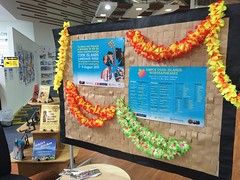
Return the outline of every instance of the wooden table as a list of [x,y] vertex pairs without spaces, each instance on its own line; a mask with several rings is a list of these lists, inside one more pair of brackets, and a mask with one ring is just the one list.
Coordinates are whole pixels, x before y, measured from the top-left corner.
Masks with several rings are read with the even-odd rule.
[[[88,165],[79,167],[79,169],[84,170],[89,170],[95,168],[99,169],[102,174],[100,176],[91,178],[89,179],[98,180],[131,180],[130,176],[122,169],[116,166],[105,164],[92,164]],[[61,180],[69,180],[70,178],[70,176],[65,176],[61,177]]]
[[[63,170],[61,169],[67,168],[67,166],[69,162],[70,156],[69,151],[69,147],[70,146],[66,145],[64,147],[56,151],[56,159],[54,160],[48,160],[40,161],[32,160],[32,147],[30,147],[24,150],[24,152],[25,158],[22,160],[16,160],[12,158],[11,157],[11,162],[13,163],[17,163],[18,167],[18,171],[20,175],[27,176],[29,176],[28,177],[46,170],[51,170],[57,173],[57,174]],[[78,153],[79,149],[80,148],[74,148],[74,157],[76,157]]]

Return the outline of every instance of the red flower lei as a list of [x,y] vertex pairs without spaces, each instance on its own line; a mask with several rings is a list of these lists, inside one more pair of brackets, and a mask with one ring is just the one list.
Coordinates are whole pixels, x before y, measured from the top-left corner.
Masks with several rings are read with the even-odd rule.
[[[116,107],[114,106],[103,107],[103,108],[98,105],[93,106],[93,105],[82,96],[79,95],[77,88],[72,82],[68,81],[65,84],[65,90],[67,102],[69,106],[70,111],[75,118],[77,119],[80,124],[89,127],[99,127],[103,126],[104,122],[113,118],[115,114]],[[97,115],[97,118],[88,118],[82,113],[82,109],[89,113],[95,115]]]
[[[206,37],[209,33],[210,32],[213,25],[212,24],[208,15],[205,20],[202,20],[200,24],[195,27],[195,31],[193,33],[192,31],[188,32],[186,37],[181,40],[174,43],[168,46],[154,44],[153,42],[148,40],[145,36],[142,35],[140,31],[134,30],[129,30],[126,34],[126,36],[130,45],[134,47],[135,51],[136,52],[140,55],[149,60],[161,62],[165,60],[170,60],[172,59],[181,57],[186,54],[193,50],[195,48],[200,46],[204,41]],[[219,5],[218,1],[214,4],[219,7]]]

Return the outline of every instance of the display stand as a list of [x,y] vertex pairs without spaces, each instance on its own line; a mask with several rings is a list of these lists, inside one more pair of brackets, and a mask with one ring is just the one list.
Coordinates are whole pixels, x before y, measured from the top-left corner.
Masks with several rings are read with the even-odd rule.
[[[68,145],[65,145],[60,142],[60,136],[59,131],[57,132],[47,131],[41,132],[43,131],[39,131],[39,126],[37,125],[35,130],[31,132],[33,136],[34,137],[29,138],[29,142],[30,146],[25,149],[24,148],[24,152],[25,158],[22,160],[16,160],[12,158],[11,159],[12,163],[17,163],[18,165],[18,171],[20,175],[29,176],[33,175],[42,171],[47,170],[45,169],[51,170],[51,169],[58,173],[59,172],[64,168],[66,168],[69,162],[70,156],[72,156],[72,158],[76,157],[78,153],[78,148],[73,149],[70,154],[69,150]],[[32,160],[32,146],[34,139],[40,139],[40,138],[44,139],[45,138],[55,138],[57,142],[56,159],[54,160],[48,160],[40,161]],[[27,123],[24,124],[16,130],[19,132],[27,128]]]
[[[70,159],[70,164],[72,168],[73,166],[73,159],[77,156],[79,148],[74,148],[74,149],[70,147],[70,152],[68,146],[70,145],[65,145],[60,142],[60,134],[59,130],[57,131],[45,130],[47,131],[40,131],[40,127],[39,124],[34,124],[34,128],[30,128],[30,127],[27,121],[26,123],[21,126],[17,129],[18,132],[28,134],[32,133],[32,137],[28,138],[29,144],[24,150],[24,154],[25,158],[22,160],[16,160],[12,158],[11,161],[18,164],[18,171],[20,175],[29,176],[30,176],[45,170],[51,170],[51,168],[54,172],[58,173],[63,170],[61,169],[67,168]],[[54,160],[46,160],[40,161],[32,160],[32,155],[33,143],[35,139],[47,139],[45,138],[56,139],[56,145],[57,143],[56,152],[56,159]],[[40,106],[44,104],[59,104],[59,98],[55,97],[54,97],[52,102],[48,103],[44,103],[34,102],[29,101],[28,105],[29,104],[33,106]]]

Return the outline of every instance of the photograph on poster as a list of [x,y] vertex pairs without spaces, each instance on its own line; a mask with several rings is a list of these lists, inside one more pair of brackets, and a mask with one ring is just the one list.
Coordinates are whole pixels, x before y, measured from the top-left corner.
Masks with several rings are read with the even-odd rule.
[[78,84],[94,86],[111,87],[117,87],[119,88],[124,87],[124,42],[125,44],[124,38],[105,38],[103,39],[81,40],[77,40],[72,42],[72,50],[73,72],[73,78],[75,83]]
[[131,108],[136,114],[138,117],[147,119],[173,123],[197,126],[202,127],[204,126],[205,116],[206,78],[206,67],[153,67],[149,66],[147,67],[136,66],[130,67],[129,84],[129,104]]

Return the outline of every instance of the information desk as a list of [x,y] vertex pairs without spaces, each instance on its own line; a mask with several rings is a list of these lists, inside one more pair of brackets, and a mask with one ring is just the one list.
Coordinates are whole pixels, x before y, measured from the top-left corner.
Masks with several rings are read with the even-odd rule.
[[[122,169],[116,166],[111,165],[107,164],[92,164],[88,165],[79,167],[80,169],[84,171],[85,170],[89,170],[95,168],[99,169],[102,174],[101,175],[97,177],[91,178],[89,179],[98,180],[131,180],[130,176]],[[70,180],[70,176],[64,176],[60,179],[63,180]]]

